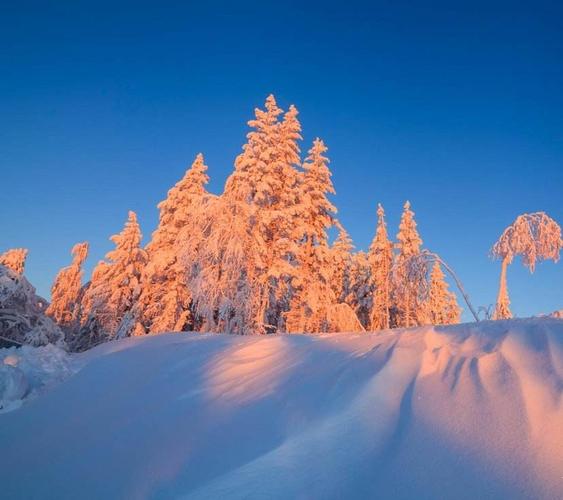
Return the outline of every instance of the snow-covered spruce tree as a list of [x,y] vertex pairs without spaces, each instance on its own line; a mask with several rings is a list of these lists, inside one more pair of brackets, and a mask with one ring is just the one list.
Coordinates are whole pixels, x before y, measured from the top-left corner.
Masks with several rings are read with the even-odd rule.
[[77,350],[82,350],[105,340],[130,336],[134,331],[137,321],[134,308],[141,292],[141,276],[147,261],[147,255],[145,250],[140,247],[142,236],[135,212],[129,211],[128,218],[124,228],[119,234],[111,236],[111,241],[115,243],[115,249],[107,253],[106,257],[107,261],[100,261],[93,272],[91,282],[83,297],[82,306],[82,327],[73,347]]
[[339,232],[337,237],[330,248],[331,255],[330,274],[330,284],[336,299],[337,303],[345,303],[350,291],[350,269],[352,265],[352,251],[354,247],[352,240],[347,232],[337,220],[336,222]]
[[420,252],[422,241],[419,235],[413,212],[410,207],[411,202],[407,201],[404,206],[404,210],[401,218],[396,247],[398,253],[395,259],[393,274],[393,299],[396,310],[396,316],[393,321],[394,326],[401,327],[417,326],[425,321],[423,291],[426,287],[424,271],[414,267],[421,261],[415,258]]
[[7,266],[0,263],[0,341],[8,341],[8,345],[15,344],[28,344],[36,346],[52,343],[64,347],[64,336],[62,331],[50,318],[45,315],[45,301],[37,296],[34,288],[23,275]]
[[533,273],[536,263],[549,259],[558,262],[560,251],[563,245],[561,237],[561,229],[557,222],[543,212],[538,212],[529,214],[524,214],[517,217],[514,223],[504,230],[498,241],[494,245],[491,252],[494,257],[502,260],[499,290],[493,319],[504,319],[512,317],[507,285],[507,267],[513,260],[515,256],[521,255],[524,264]]
[[179,236],[182,231],[195,224],[194,218],[201,213],[202,208],[212,196],[204,188],[209,180],[203,154],[198,154],[184,176],[168,193],[167,198],[158,205],[160,212],[159,224],[147,248],[149,260],[143,276],[143,288],[139,303],[139,316],[145,332],[185,331],[193,328],[192,317],[190,310],[192,297],[186,282],[186,266],[179,260],[182,249]]
[[205,244],[199,257],[200,273],[191,277],[196,315],[204,317],[206,325],[214,330],[238,333],[264,333],[284,330],[284,314],[288,309],[297,272],[296,259],[295,225],[299,222],[297,216],[299,172],[296,167],[300,162],[298,144],[300,128],[296,108],[292,106],[280,121],[279,116],[283,113],[272,96],[268,96],[264,110],[255,109],[255,120],[248,121],[251,128],[242,152],[235,161],[235,170],[227,181],[224,193],[209,212]]
[[371,269],[371,276],[373,293],[372,308],[370,318],[370,328],[373,330],[390,329],[391,291],[391,286],[393,258],[393,243],[389,240],[386,226],[384,209],[380,203],[377,210],[378,221],[376,233],[369,250],[368,257]]
[[9,249],[4,253],[0,255],[0,265],[4,265],[19,275],[23,275],[25,265],[26,257],[27,259],[28,250],[23,248],[16,248],[14,249]]
[[358,283],[356,271],[357,256],[352,253],[354,247],[351,238],[339,221],[335,219],[334,224],[338,229],[338,235],[329,250],[328,276],[329,284],[337,304],[329,309],[329,331],[354,332],[364,331],[364,327],[360,322],[355,310],[359,303],[357,299]]
[[458,304],[456,296],[453,292],[449,291],[447,282],[445,280],[445,276],[438,261],[435,261],[430,275],[430,279],[427,303],[427,307],[428,319],[431,324],[455,324],[460,322],[461,309]]
[[299,215],[294,239],[299,243],[295,253],[299,272],[293,283],[295,290],[290,305],[290,309],[286,314],[286,331],[291,332],[315,332],[328,331],[330,327],[329,319],[331,308],[337,303],[330,285],[330,254],[327,231],[334,223],[334,216],[336,209],[326,196],[331,193],[335,193],[328,164],[329,160],[324,155],[327,149],[322,140],[316,138],[310,151],[309,155],[303,165],[304,174],[298,188],[299,192],[299,202],[296,208]]
[[181,247],[183,252],[180,261],[185,267],[188,285],[192,294],[192,305],[195,330],[209,332],[252,333],[250,326],[252,320],[251,285],[255,283],[253,272],[258,266],[252,259],[256,256],[256,248],[260,243],[249,230],[247,223],[251,218],[248,204],[227,198],[223,195],[212,200],[194,221],[194,229],[181,232]]
[[279,124],[272,162],[266,176],[261,181],[270,186],[262,191],[262,203],[258,202],[258,230],[265,243],[266,287],[259,288],[263,295],[259,302],[264,313],[266,331],[285,332],[285,314],[289,309],[295,290],[295,281],[300,273],[297,257],[299,251],[298,240],[294,237],[301,232],[295,229],[304,224],[299,212],[300,201],[299,196],[300,192],[298,187],[301,180],[298,169],[301,164],[298,142],[301,138],[301,126],[297,118],[298,111],[292,104]]
[[58,323],[57,324],[67,331],[74,329],[78,324],[80,317],[80,306],[83,293],[82,281],[83,273],[82,266],[88,254],[89,247],[87,242],[75,244],[71,251],[73,258],[71,265],[62,269],[57,275],[51,289],[51,303],[45,312]]
[[355,313],[361,325],[363,330],[369,327],[370,319],[370,314],[372,309],[373,289],[373,283],[371,275],[371,268],[367,253],[361,251],[352,254],[351,265],[348,272],[349,287],[348,294],[345,301],[352,309]]

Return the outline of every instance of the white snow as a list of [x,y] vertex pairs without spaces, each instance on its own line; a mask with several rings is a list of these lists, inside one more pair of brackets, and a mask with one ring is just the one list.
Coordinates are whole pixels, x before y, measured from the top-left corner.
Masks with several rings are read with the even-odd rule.
[[79,365],[66,351],[52,344],[40,347],[25,346],[17,348],[0,349],[0,413],[6,412],[19,408],[25,400],[30,400],[48,390],[70,376],[77,370]]
[[[68,368],[83,366],[75,375],[17,410],[0,415],[0,481],[2,498],[107,498],[433,498],[560,498],[563,491],[563,321],[551,317],[439,327],[426,327],[370,334],[247,336],[176,334],[131,338],[102,345],[61,363]],[[3,351],[4,367],[14,368],[12,359]],[[29,362],[29,356],[22,356],[16,367]],[[9,356],[20,356],[19,351],[10,349]]]

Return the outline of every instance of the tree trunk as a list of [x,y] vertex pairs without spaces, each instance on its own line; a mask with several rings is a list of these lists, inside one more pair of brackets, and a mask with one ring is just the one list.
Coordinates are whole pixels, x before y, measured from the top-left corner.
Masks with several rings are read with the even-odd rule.
[[509,262],[508,256],[505,256],[502,261],[501,269],[500,282],[499,289],[495,311],[493,318],[494,320],[507,319],[512,318],[512,314],[509,307],[510,303],[507,286],[507,269]]

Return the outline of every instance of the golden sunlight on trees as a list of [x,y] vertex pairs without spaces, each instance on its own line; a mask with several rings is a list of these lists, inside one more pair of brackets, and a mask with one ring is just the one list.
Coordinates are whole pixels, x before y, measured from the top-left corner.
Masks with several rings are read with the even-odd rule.
[[520,255],[525,266],[533,273],[537,262],[550,259],[557,263],[562,246],[561,227],[543,211],[529,214],[524,214],[517,217],[513,224],[506,228],[498,240],[494,245],[491,251],[493,257],[501,260],[501,269],[499,289],[493,319],[504,319],[512,317],[507,285],[507,268],[516,256]]
[[56,277],[51,290],[51,303],[45,312],[62,327],[73,328],[79,320],[80,314],[81,299],[84,291],[82,287],[82,279],[83,273],[82,266],[88,254],[89,244],[86,242],[75,244],[71,251],[73,258],[71,265],[61,270]]
[[[320,138],[315,139],[306,156],[300,153],[301,128],[296,107],[292,105],[284,112],[271,94],[262,109],[255,109],[247,139],[221,194],[215,195],[205,190],[209,179],[203,154],[198,154],[184,176],[169,191],[159,206],[159,223],[145,249],[141,247],[141,230],[135,213],[131,211],[123,231],[111,238],[116,247],[95,267],[89,282],[82,283],[82,266],[89,250],[87,242],[75,245],[72,264],[59,272],[52,287],[52,301],[46,312],[64,331],[66,344],[73,350],[82,350],[111,339],[151,333],[189,331],[246,334],[286,333],[359,332],[434,324],[459,323],[461,310],[456,295],[450,290],[444,270],[457,287],[475,321],[480,321],[459,278],[439,255],[424,248],[410,202],[405,202],[395,242],[389,237],[384,208],[378,203],[375,234],[368,251],[355,251],[353,242],[336,215],[337,210],[331,199],[335,193],[326,145]],[[493,247],[492,255],[502,260],[501,281],[495,319],[511,317],[506,280],[506,268],[518,254],[532,272],[537,261],[559,258],[562,230],[545,213],[521,214]],[[0,256],[0,267],[22,275],[27,251],[15,248]]]
[[22,275],[24,271],[25,263],[28,252],[28,250],[23,248],[17,248],[15,249],[11,249],[0,255],[0,265],[3,265],[15,272],[17,275]]

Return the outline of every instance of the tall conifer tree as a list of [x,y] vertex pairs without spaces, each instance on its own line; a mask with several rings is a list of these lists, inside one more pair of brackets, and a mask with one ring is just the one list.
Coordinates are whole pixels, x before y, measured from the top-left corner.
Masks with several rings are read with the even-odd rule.
[[62,269],[57,275],[51,289],[51,302],[49,306],[46,310],[46,314],[53,318],[60,326],[67,328],[74,328],[78,323],[80,316],[80,304],[83,292],[82,281],[83,273],[82,266],[88,254],[89,244],[86,242],[75,244],[71,251],[73,258],[71,265]]
[[[84,295],[82,307],[82,322],[90,326],[83,329],[81,335],[92,336],[91,330],[93,325],[92,319],[95,319],[95,336],[100,335],[107,339],[127,337],[132,334],[136,324],[134,309],[141,292],[141,279],[147,260],[147,253],[141,246],[142,236],[135,212],[129,211],[128,218],[122,231],[110,238],[116,248],[106,254],[107,261],[100,261],[93,271],[91,283]],[[96,343],[98,339],[84,339],[80,341],[89,344]]]
[[329,327],[329,313],[336,300],[330,284],[330,256],[327,229],[333,225],[336,209],[326,196],[334,191],[328,166],[329,160],[324,155],[328,149],[318,137],[309,151],[309,155],[303,165],[304,171],[303,179],[299,187],[299,204],[297,208],[299,215],[296,221],[296,240],[299,244],[296,254],[299,271],[298,276],[294,281],[295,290],[287,317],[287,330],[310,332],[326,331]]
[[371,269],[371,275],[373,287],[373,302],[370,319],[371,329],[375,330],[386,329],[390,328],[391,291],[391,287],[393,256],[393,245],[388,237],[385,219],[385,215],[383,207],[380,203],[377,210],[378,222],[375,236],[370,247],[368,257]]
[[417,257],[420,253],[422,242],[418,232],[413,212],[410,207],[410,201],[405,203],[397,237],[397,246],[398,254],[396,258],[394,274],[394,297],[397,310],[396,326],[409,327],[419,324],[419,317],[423,306],[420,294],[425,285],[425,280],[421,273],[415,272],[418,264]]
[[195,220],[211,197],[206,191],[205,186],[209,179],[203,156],[200,152],[182,179],[168,192],[167,198],[158,205],[160,212],[159,224],[152,236],[151,242],[147,245],[148,261],[143,278],[143,288],[139,303],[140,320],[146,332],[182,331],[191,328],[192,319],[190,309],[192,297],[186,281],[186,264],[180,261],[180,256],[183,251],[180,240],[180,232],[197,225]]
[[461,310],[458,304],[455,294],[449,291],[447,282],[445,280],[445,276],[439,263],[435,262],[431,271],[429,288],[427,309],[429,320],[432,324],[450,324],[459,323]]

